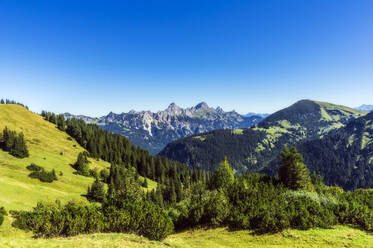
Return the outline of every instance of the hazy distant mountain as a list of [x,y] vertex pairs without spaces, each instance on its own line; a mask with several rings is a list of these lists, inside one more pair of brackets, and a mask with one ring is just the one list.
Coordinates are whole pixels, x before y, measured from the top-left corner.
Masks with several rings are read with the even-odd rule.
[[357,109],[361,111],[373,111],[373,105],[366,105],[364,104],[356,108]]
[[226,129],[247,128],[260,122],[263,118],[261,114],[257,115],[243,116],[234,111],[226,112],[221,107],[213,108],[208,106],[204,101],[193,107],[187,108],[182,108],[173,103],[170,104],[167,109],[155,113],[148,111],[136,111],[132,110],[127,113],[116,114],[112,112],[105,116],[98,118],[93,118],[81,115],[75,116],[68,113],[64,114],[66,118],[76,118],[81,119],[89,123],[96,123],[103,129],[126,136],[134,144],[148,150],[152,154],[156,154],[162,150],[169,142],[192,135],[219,129]]
[[256,113],[250,112],[245,115],[242,116],[246,117],[257,116],[259,116],[263,118],[263,119],[270,115],[271,114],[263,113]]
[[230,130],[219,130],[192,136],[179,140],[170,143],[161,151],[160,155],[185,163],[195,168],[200,168],[208,170],[213,170],[220,161],[226,156],[234,169],[242,173],[249,172],[261,172],[264,170],[269,170],[270,162],[277,157],[284,145],[295,145],[301,142],[314,139],[318,139],[328,134],[331,130],[335,130],[344,126],[352,120],[366,114],[367,113],[358,110],[338,105],[327,103],[308,100],[302,100],[265,118],[263,121],[251,128]]

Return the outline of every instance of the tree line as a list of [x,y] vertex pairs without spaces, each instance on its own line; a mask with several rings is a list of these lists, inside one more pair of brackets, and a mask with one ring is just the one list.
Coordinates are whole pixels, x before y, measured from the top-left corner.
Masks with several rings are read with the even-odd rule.
[[157,190],[149,193],[149,198],[153,195],[158,195],[157,199],[165,204],[169,204],[183,199],[183,192],[192,185],[201,182],[206,185],[211,173],[202,170],[190,168],[184,164],[164,158],[160,156],[151,156],[149,152],[131,144],[126,137],[103,130],[94,124],[88,124],[81,120],[73,119],[65,119],[62,114],[58,115],[43,110],[41,114],[46,120],[55,124],[61,130],[67,133],[90,153],[78,155],[77,162],[74,166],[78,174],[90,176],[89,163],[85,157],[89,156],[96,159],[102,159],[116,165],[126,168],[134,167],[136,172],[136,177],[142,176],[153,180],[157,182],[159,186]]
[[28,106],[25,105],[19,102],[17,102],[13,100],[5,99],[6,100],[2,99],[0,100],[0,104],[14,104],[22,106],[28,110],[29,109]]

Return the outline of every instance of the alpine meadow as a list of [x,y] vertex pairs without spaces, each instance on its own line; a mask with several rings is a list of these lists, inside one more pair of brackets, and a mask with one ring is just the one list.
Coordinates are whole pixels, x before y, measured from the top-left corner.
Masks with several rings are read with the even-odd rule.
[[130,247],[171,247],[175,248],[214,247],[331,247],[373,247],[373,111],[371,93],[373,89],[373,28],[373,2],[362,0],[266,1],[182,1],[27,1],[0,2],[0,227],[0,247]]

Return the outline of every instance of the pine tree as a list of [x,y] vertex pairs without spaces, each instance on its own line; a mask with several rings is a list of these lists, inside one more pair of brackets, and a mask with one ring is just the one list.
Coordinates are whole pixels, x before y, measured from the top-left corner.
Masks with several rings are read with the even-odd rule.
[[74,167],[77,171],[77,173],[84,176],[88,176],[90,175],[89,170],[89,162],[86,154],[82,152],[80,153],[79,154],[77,160]]
[[297,150],[294,146],[290,149],[286,146],[285,146],[280,156],[280,163],[281,165],[278,171],[278,173],[280,180],[284,185],[290,189],[295,190],[313,190],[312,184],[309,171],[303,162],[303,158],[301,154],[297,152]]
[[63,115],[61,113],[59,116],[58,114],[57,121],[57,125],[58,129],[62,130],[60,131],[65,131],[65,120]]
[[221,162],[219,167],[215,170],[210,180],[210,188],[212,189],[225,190],[233,183],[234,179],[233,171],[232,170],[227,159],[227,157],[225,157],[224,161]]
[[4,100],[2,98],[0,104],[5,104]]
[[105,199],[105,195],[104,184],[101,182],[96,178],[96,179],[90,188],[88,188],[87,196],[88,200],[93,201],[99,202],[103,202]]
[[147,188],[148,188],[148,183],[146,178],[144,178],[144,180],[142,184],[142,187]]

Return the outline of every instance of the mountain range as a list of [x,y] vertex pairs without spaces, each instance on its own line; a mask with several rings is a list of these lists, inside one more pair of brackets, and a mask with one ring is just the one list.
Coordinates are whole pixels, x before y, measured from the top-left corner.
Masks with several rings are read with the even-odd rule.
[[233,168],[240,173],[251,172],[264,172],[268,174],[276,174],[278,166],[278,156],[284,145],[292,146],[297,145],[305,157],[305,161],[311,170],[319,172],[325,177],[328,184],[337,183],[347,189],[354,189],[358,187],[373,187],[373,182],[371,174],[373,159],[371,151],[373,150],[372,133],[373,115],[366,112],[334,104],[309,100],[302,100],[269,116],[261,122],[251,128],[227,130],[218,130],[196,135],[172,142],[161,151],[160,155],[185,163],[195,168],[201,168],[213,171],[217,164],[227,156]]
[[157,154],[170,142],[189,136],[218,129],[228,129],[247,128],[260,122],[268,115],[251,113],[245,115],[241,115],[234,111],[225,112],[222,108],[218,107],[217,108],[209,107],[206,102],[202,102],[193,107],[187,108],[181,108],[172,102],[165,110],[156,112],[146,111],[138,111],[132,110],[127,113],[118,114],[111,112],[107,115],[99,118],[94,118],[82,115],[73,115],[69,113],[64,114],[65,118],[74,118],[83,120],[88,123],[93,123],[108,131],[126,136],[132,143],[142,148],[147,150],[152,154]]

